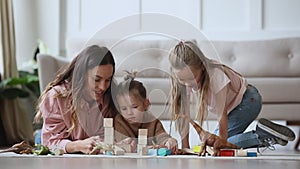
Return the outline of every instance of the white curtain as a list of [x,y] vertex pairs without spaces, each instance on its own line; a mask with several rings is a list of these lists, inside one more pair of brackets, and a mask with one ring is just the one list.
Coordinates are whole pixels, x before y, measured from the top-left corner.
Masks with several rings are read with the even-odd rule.
[[[1,106],[0,115],[5,134],[6,141],[7,145],[11,145],[20,142],[24,140],[29,143],[33,143],[33,130],[31,122],[30,122],[28,113],[25,110],[24,106],[22,106],[21,102],[18,98],[13,100],[4,99],[0,101]],[[15,34],[14,26],[13,7],[13,0],[0,0],[0,32],[1,30],[0,39],[0,54],[2,61],[3,70],[2,79],[13,77],[18,77],[18,74],[16,60]]]

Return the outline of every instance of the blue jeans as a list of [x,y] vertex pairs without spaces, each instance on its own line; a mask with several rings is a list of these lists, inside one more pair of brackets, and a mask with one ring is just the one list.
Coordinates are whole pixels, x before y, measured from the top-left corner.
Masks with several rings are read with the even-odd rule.
[[[253,86],[249,85],[246,91],[243,96],[243,98],[240,104],[231,111],[228,115],[228,141],[240,147],[241,148],[247,148],[256,147],[261,143],[259,142],[257,134],[253,131],[248,132],[244,133],[244,132],[251,123],[256,119],[259,114],[261,110],[262,104],[262,100],[258,90]],[[213,133],[218,134],[219,130],[218,126],[214,132]]]

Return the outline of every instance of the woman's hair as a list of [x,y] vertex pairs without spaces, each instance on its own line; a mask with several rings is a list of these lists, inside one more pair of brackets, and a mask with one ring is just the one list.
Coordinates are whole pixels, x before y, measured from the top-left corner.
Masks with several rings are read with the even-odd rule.
[[117,87],[116,96],[122,96],[132,94],[137,98],[143,100],[144,100],[147,98],[147,94],[146,89],[143,84],[142,82],[135,80],[136,74],[139,72],[135,71],[130,72],[125,70],[126,74],[124,77],[124,81],[120,82],[118,86]]
[[[75,128],[76,113],[75,113],[78,108],[78,104],[81,99],[83,99],[83,94],[87,79],[87,72],[91,69],[97,66],[104,65],[109,65],[109,64],[113,66],[113,75],[115,71],[115,62],[112,53],[105,47],[101,47],[96,45],[92,45],[87,47],[83,50],[65,67],[61,70],[53,81],[49,83],[39,98],[38,103],[36,108],[37,110],[36,118],[35,116],[36,121],[41,119],[41,113],[39,110],[39,106],[44,98],[46,93],[54,87],[61,84],[70,83],[71,85],[71,90],[67,90],[66,92],[57,94],[57,97],[63,97],[69,100],[71,106],[69,110],[72,111],[72,128]],[[111,109],[109,116],[114,116],[115,110],[111,95],[111,88],[113,84],[114,86],[114,81],[112,81],[109,88],[105,92],[103,97],[108,94],[110,99],[109,105],[110,110]]]
[[[208,96],[208,91],[210,83],[210,79],[208,70],[214,65],[210,59],[206,58],[202,52],[197,45],[190,41],[181,42],[181,40],[175,47],[170,50],[169,55],[169,59],[171,66],[171,70],[172,74],[171,79],[172,79],[171,90],[171,109],[173,113],[173,118],[176,118],[179,113],[184,113],[189,107],[185,104],[187,101],[187,92],[186,87],[178,82],[174,75],[173,69],[182,69],[187,66],[192,66],[200,71],[203,70],[202,76],[200,82],[201,84],[199,90],[200,92],[198,96],[197,117],[198,120],[201,125],[207,116]],[[181,129],[180,125],[177,124],[177,129]]]

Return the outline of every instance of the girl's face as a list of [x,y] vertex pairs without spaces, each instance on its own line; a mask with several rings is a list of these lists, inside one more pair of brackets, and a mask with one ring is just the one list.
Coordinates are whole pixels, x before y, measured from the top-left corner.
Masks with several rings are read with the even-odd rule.
[[98,101],[101,99],[104,93],[109,87],[110,86],[113,74],[113,65],[109,64],[107,65],[103,65],[97,66],[91,69],[87,72],[86,91],[88,99],[90,99]]
[[140,99],[135,96],[132,94],[126,95],[126,94],[124,95],[118,95],[117,98],[118,103],[121,115],[130,123],[132,124],[135,123],[142,123],[143,121],[143,116],[144,112],[148,109],[150,103],[148,99]]
[[178,81],[183,85],[185,85],[187,87],[191,88],[196,91],[197,89],[198,91],[199,86],[198,86],[201,79],[203,73],[203,69],[201,68],[197,68],[194,66],[186,66],[182,69],[174,69],[174,72]]

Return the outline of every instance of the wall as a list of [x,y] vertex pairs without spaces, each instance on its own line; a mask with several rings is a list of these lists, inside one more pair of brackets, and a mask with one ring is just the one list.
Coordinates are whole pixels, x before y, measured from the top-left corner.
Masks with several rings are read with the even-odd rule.
[[[20,67],[21,63],[31,58],[35,49],[36,41],[39,38],[44,41],[50,50],[50,53],[56,55],[65,55],[65,41],[70,38],[80,36],[90,37],[100,30],[102,30],[111,24],[127,16],[144,13],[158,13],[167,14],[185,21],[204,34],[207,39],[216,40],[245,40],[296,36],[300,36],[300,12],[299,8],[300,4],[300,0],[198,0],[109,0],[36,0],[28,0],[24,3],[23,0],[14,0],[15,6],[18,66]],[[129,29],[139,31],[148,30],[154,30],[159,27],[163,27],[164,31],[176,31],[182,28],[170,25],[164,25],[154,20],[148,20],[141,18],[137,18],[136,20],[124,26],[110,30],[105,36],[112,37],[121,32]],[[183,26],[182,30],[186,29]]]
[[39,39],[43,41],[47,46],[52,54],[58,54],[61,47],[59,42],[60,36],[61,25],[59,23],[60,19],[60,8],[61,4],[60,0],[13,0],[15,21],[16,43],[17,48],[16,52],[17,58],[17,64],[19,69],[27,69],[24,67],[24,63],[33,58],[34,53],[36,49],[37,45]]
[[[75,23],[76,27],[67,27],[67,36],[77,35],[79,33],[87,35],[91,35],[116,20],[130,15],[142,13],[162,13],[178,17],[190,23],[198,29],[204,32],[209,39],[248,39],[265,38],[287,36],[300,36],[300,9],[299,11],[300,1],[296,0],[220,0],[166,0],[162,1],[158,0],[124,0],[120,1],[116,0],[107,1],[101,0],[67,0],[67,6],[73,6],[72,11],[68,10],[67,21]],[[74,11],[76,7],[78,11]],[[119,5],[114,4],[119,3]],[[170,27],[169,29],[174,29]]]

